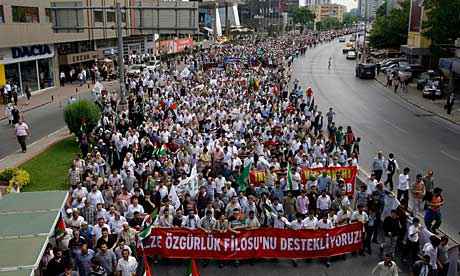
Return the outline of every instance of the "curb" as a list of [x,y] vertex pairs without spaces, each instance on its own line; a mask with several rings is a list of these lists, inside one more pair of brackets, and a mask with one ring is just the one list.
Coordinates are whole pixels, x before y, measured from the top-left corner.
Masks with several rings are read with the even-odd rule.
[[[20,167],[20,166],[46,151],[57,143],[65,139],[72,137],[74,135],[71,133],[69,133],[67,127],[66,127],[59,129],[53,133],[49,134],[34,142],[35,144],[43,139],[52,137],[62,131],[66,131],[68,133],[66,133],[61,136],[57,136],[56,139],[51,142],[45,147],[39,150],[30,156],[26,157],[25,159],[20,161],[16,164],[13,166],[8,166],[4,168],[11,167]],[[18,151],[15,152],[7,156],[0,160],[0,162],[8,158],[13,155],[20,153],[19,149]],[[33,144],[27,146],[29,146],[29,147]]]
[[[53,102],[51,101],[47,101],[49,102],[42,103],[32,107],[25,109],[21,111],[23,113],[39,108],[51,103]],[[2,116],[1,118],[0,116],[0,121],[3,121],[7,119],[7,117],[6,116]]]
[[[406,98],[401,96],[400,94],[396,94],[397,96],[405,101],[410,104],[431,114],[450,122],[451,123],[458,125],[460,125],[460,122],[457,122],[442,114],[437,113],[430,110],[426,108],[425,107],[411,101]],[[376,77],[374,80],[381,85],[386,88],[384,83],[381,81]]]

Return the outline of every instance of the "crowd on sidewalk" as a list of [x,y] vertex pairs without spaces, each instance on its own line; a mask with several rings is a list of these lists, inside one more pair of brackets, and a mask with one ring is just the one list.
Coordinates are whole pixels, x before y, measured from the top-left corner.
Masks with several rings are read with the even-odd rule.
[[[398,251],[407,262],[444,276],[446,245],[435,236],[426,244],[419,244],[422,227],[415,215],[423,212],[426,204],[425,227],[434,233],[441,222],[440,210],[443,203],[440,189],[434,187],[432,173],[413,181],[408,178],[409,169],[403,169],[396,183],[397,195],[392,194],[393,178],[400,170],[393,154],[386,160],[380,152],[371,165],[373,172],[369,181],[359,189],[353,198],[347,195],[345,182],[340,174],[330,177],[325,173],[302,182],[300,174],[302,167],[313,168],[359,166],[359,138],[354,135],[352,127],[336,125],[336,115],[332,107],[323,113],[315,102],[314,91],[300,80],[291,80],[292,62],[314,46],[331,41],[340,34],[331,31],[318,34],[289,35],[275,39],[251,37],[185,54],[162,63],[156,70],[126,77],[127,105],[121,105],[117,95],[104,92],[97,101],[103,113],[99,126],[90,133],[81,133],[79,139],[82,155],[76,156],[69,171],[70,199],[63,214],[64,225],[53,246],[47,248],[40,265],[41,275],[136,275],[142,268],[142,258],[136,255],[137,234],[147,227],[181,227],[206,231],[234,232],[265,227],[300,230],[328,229],[355,222],[364,223],[364,248],[358,254],[373,254],[372,241],[381,245],[381,253],[388,255],[386,262],[376,267],[373,273],[384,273]],[[245,172],[250,169],[265,171],[265,181],[256,186],[248,180]],[[429,258],[425,267],[417,260],[420,251]],[[414,197],[416,206],[413,213],[408,210],[408,201]],[[325,266],[331,265],[332,258],[324,261]],[[219,262],[220,267],[229,263]]]

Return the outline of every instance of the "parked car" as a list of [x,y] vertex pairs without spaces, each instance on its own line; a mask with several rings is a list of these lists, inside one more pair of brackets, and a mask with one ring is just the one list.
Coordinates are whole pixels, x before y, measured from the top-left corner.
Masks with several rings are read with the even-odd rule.
[[400,80],[405,80],[409,79],[409,81],[412,77],[412,72],[410,67],[408,66],[398,67],[398,76]]
[[441,74],[437,71],[433,70],[428,70],[428,71],[421,73],[416,80],[417,88],[419,90],[423,90],[423,89],[428,81],[436,78],[440,78]]
[[403,58],[388,58],[386,59],[385,59],[380,62],[379,63],[381,68],[383,68],[392,65],[390,64],[395,64],[399,62],[407,62],[407,59]]
[[355,51],[353,50],[351,50],[347,52],[346,59],[348,59],[353,60],[357,58],[357,55]]
[[128,66],[127,73],[127,74],[132,75],[140,74],[145,70],[146,66],[145,64],[135,64]]
[[439,79],[429,80],[425,85],[422,92],[423,97],[428,98],[434,99],[443,97],[442,96],[441,83],[440,77]]
[[146,70],[150,71],[154,71],[156,69],[160,66],[160,61],[158,60],[153,59],[149,61],[145,64],[146,66]]
[[372,78],[371,79],[375,78],[376,66],[375,64],[366,64],[360,63],[356,66],[355,71],[355,76],[362,79],[368,78]]
[[342,36],[343,37],[339,37],[339,42],[344,43],[346,40],[346,38]]

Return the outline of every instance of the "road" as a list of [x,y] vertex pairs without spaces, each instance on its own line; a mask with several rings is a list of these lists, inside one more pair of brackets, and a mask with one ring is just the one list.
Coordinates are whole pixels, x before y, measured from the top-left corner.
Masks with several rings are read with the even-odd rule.
[[[29,145],[45,136],[58,130],[65,126],[63,111],[64,104],[58,102],[54,102],[26,112],[24,118],[31,128],[32,135],[27,142]],[[8,121],[3,119],[0,123],[0,160],[10,154],[19,150],[20,148],[15,136],[14,129],[8,126]],[[89,92],[85,93],[80,93],[78,97],[81,98],[89,98]]]
[[[404,101],[374,80],[362,80],[354,77],[354,71],[355,61],[347,60],[342,53],[343,44],[336,41],[307,51],[306,55],[298,59],[294,66],[294,77],[298,79],[303,89],[310,85],[313,89],[316,102],[324,114],[329,107],[333,107],[337,114],[338,125],[352,126],[356,135],[362,138],[360,164],[364,170],[369,171],[371,161],[378,150],[383,150],[386,156],[389,152],[393,152],[401,167],[411,167],[411,180],[415,179],[417,173],[425,173],[428,168],[433,168],[435,175],[435,184],[443,189],[446,202],[443,212],[443,229],[458,239],[458,231],[460,227],[460,220],[456,219],[460,211],[460,205],[456,197],[460,191],[459,179],[457,174],[460,167],[460,127],[436,116],[430,114]],[[327,69],[329,56],[333,58],[331,71]]]
[[[333,261],[331,267],[327,268],[324,265],[317,261],[306,262],[302,261],[298,261],[298,267],[294,268],[290,261],[281,261],[277,262],[270,260],[262,261],[258,261],[253,265],[242,262],[238,268],[232,265],[228,265],[221,269],[215,263],[211,263],[205,268],[200,265],[200,275],[207,276],[215,275],[224,276],[244,275],[259,276],[298,276],[313,275],[324,276],[331,275],[338,276],[361,275],[371,275],[372,268],[380,261],[375,254],[372,256],[365,257],[355,256],[350,256],[345,260],[341,260]],[[188,260],[182,261],[170,261],[167,263],[161,262],[157,265],[152,265],[153,276],[171,276],[184,275],[187,268]],[[408,275],[408,272],[400,272],[400,275]]]

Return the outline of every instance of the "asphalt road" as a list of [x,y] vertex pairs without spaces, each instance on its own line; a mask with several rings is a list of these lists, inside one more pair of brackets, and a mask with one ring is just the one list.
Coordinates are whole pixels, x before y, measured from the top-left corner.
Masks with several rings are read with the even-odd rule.
[[[367,257],[353,256],[349,255],[346,260],[338,260],[332,261],[332,265],[328,268],[323,264],[315,260],[308,262],[302,261],[298,261],[298,267],[294,268],[289,260],[272,261],[272,260],[256,261],[253,266],[246,262],[242,262],[239,267],[234,267],[231,263],[222,268],[218,268],[217,264],[212,262],[207,267],[199,266],[200,275],[207,276],[213,276],[217,275],[222,276],[248,275],[255,276],[300,276],[311,275],[326,276],[331,275],[338,276],[361,275],[370,275],[373,268],[379,261],[375,254]],[[189,260],[178,261],[160,262],[160,264],[152,265],[153,276],[170,276],[185,275]],[[408,272],[400,272],[400,275],[408,275]]]
[[[364,170],[369,171],[371,161],[378,150],[383,150],[386,156],[393,151],[401,169],[406,166],[411,168],[411,180],[415,179],[416,173],[424,173],[429,168],[434,169],[435,185],[443,187],[446,204],[442,212],[444,221],[442,228],[457,238],[460,227],[460,221],[457,216],[460,212],[460,204],[456,197],[460,192],[460,182],[457,174],[460,168],[460,127],[436,116],[430,114],[404,101],[374,80],[362,80],[354,77],[354,71],[355,61],[346,59],[342,52],[344,44],[337,41],[322,45],[308,51],[304,57],[300,57],[295,64],[294,77],[298,79],[303,88],[311,86],[314,92],[316,102],[324,114],[329,107],[333,107],[337,114],[338,125],[352,126],[356,135],[362,138],[360,164]],[[328,58],[332,56],[332,69],[328,70]]]
[[[27,144],[29,145],[46,136],[60,129],[65,126],[63,114],[63,110],[65,103],[54,102],[26,112],[24,116],[25,120],[30,125],[32,136],[28,139]],[[6,156],[19,150],[20,148],[15,136],[14,129],[8,125],[8,120],[0,120],[0,160]],[[79,98],[89,98],[89,92],[79,94]]]

